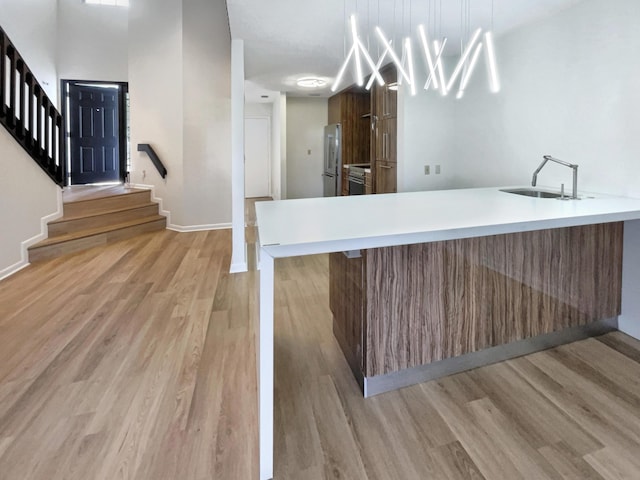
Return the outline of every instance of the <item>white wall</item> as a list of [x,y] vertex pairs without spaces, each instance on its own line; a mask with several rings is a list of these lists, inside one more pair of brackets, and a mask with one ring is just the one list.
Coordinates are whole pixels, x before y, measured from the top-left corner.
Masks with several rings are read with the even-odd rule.
[[[170,224],[183,222],[183,137],[182,12],[182,3],[169,0],[140,0],[132,3],[129,9],[129,64],[130,120],[132,153],[131,158],[132,164],[131,181],[136,184],[151,185],[155,187],[155,195],[162,200],[163,209],[171,211]],[[169,176],[163,181],[148,157],[136,151],[137,143],[148,143],[152,145],[167,168]]]
[[61,191],[2,126],[0,126],[0,169],[3,173],[0,177],[0,225],[4,225],[0,232],[0,279],[27,265],[26,247],[45,237],[41,222],[44,217],[55,217],[61,215],[61,207],[58,197]]
[[183,5],[183,46],[184,154],[184,214],[181,225],[188,226],[230,226],[231,222],[231,41],[225,0],[184,0]]
[[245,85],[244,54],[244,43],[242,39],[233,39],[231,46],[231,122],[232,126],[231,139],[232,176],[232,255],[230,269],[231,273],[247,271],[247,246],[245,240],[245,164],[244,133]]
[[323,143],[324,127],[327,123],[328,115],[328,100],[324,98],[310,98],[288,97],[286,107],[286,149],[287,167],[286,171],[287,179],[287,198],[307,198],[323,196],[322,174],[323,170]]
[[134,151],[132,155],[132,183],[153,185],[164,209],[170,212],[170,227],[180,230],[194,230],[229,226],[231,221],[231,118],[230,80],[231,42],[224,0],[178,2],[170,0],[139,0],[131,4],[129,18],[129,80],[131,104],[131,128],[132,146],[142,143],[151,143],[168,169],[167,179],[162,180],[147,157]]
[[[640,197],[640,160],[640,136],[637,132],[640,108],[640,90],[636,87],[640,74],[640,63],[634,60],[640,50],[640,3],[636,0],[587,0],[556,15],[525,26],[495,40],[503,91],[496,95],[488,93],[484,64],[480,63],[463,100],[447,99],[453,107],[453,126],[447,130],[452,139],[441,137],[433,146],[425,139],[420,145],[418,132],[405,132],[404,139],[415,143],[410,149],[424,149],[424,155],[436,155],[441,149],[438,142],[451,143],[447,162],[452,162],[455,173],[451,186],[457,187],[528,184],[535,169],[546,153],[579,165],[579,189]],[[434,105],[437,94],[432,92],[430,101],[408,98],[404,106],[409,115],[404,125],[432,124],[444,117]],[[572,172],[565,167],[549,164],[539,176],[539,184],[559,188],[562,182],[570,190]],[[407,155],[405,170],[419,170],[418,155]]]
[[[455,134],[454,109],[451,99],[420,88],[413,98],[404,89],[400,89],[398,101],[398,172],[397,187],[399,192],[406,191],[439,190],[437,189],[455,188],[456,176],[455,159],[453,154]],[[430,165],[430,175],[424,175],[425,165]],[[435,165],[440,165],[440,174],[435,173]]]
[[274,103],[274,122],[272,132],[277,136],[279,131],[279,137],[274,137],[274,158],[279,158],[279,162],[274,163],[274,167],[272,171],[273,179],[272,183],[274,200],[284,199],[288,198],[287,195],[287,99],[286,94],[280,93],[279,97]]
[[50,0],[31,0],[27,1],[11,0],[0,0],[0,25],[5,31],[23,57],[45,91],[54,104],[58,105],[56,60],[57,8],[57,2]]
[[[0,126],[0,169],[3,173],[0,177],[0,225],[5,226],[0,231],[0,279],[27,265],[26,247],[45,236],[41,222],[44,217],[54,217],[60,214],[60,190],[15,141],[4,128]],[[56,32],[56,3],[49,0],[34,0],[27,2],[21,2],[10,0],[0,0],[0,24],[9,36],[53,102],[57,103],[57,77],[55,64],[56,52],[55,48]]]
[[97,5],[90,5],[78,0],[58,0],[58,18],[57,41],[58,74],[60,79],[108,81],[127,81],[128,73],[128,9],[120,7],[108,7]]
[[[638,114],[640,103],[637,80],[640,75],[640,64],[633,60],[640,49],[640,3],[635,0],[588,0],[555,16],[528,26],[500,39],[498,49],[504,90],[497,96],[487,95],[485,86],[476,84],[467,101],[461,102],[457,115],[460,127],[458,131],[465,140],[457,145],[457,155],[468,182],[488,184],[495,178],[501,183],[527,183],[544,153],[579,164],[579,187],[586,190],[625,195],[640,196],[640,163],[637,158],[640,147],[640,137],[637,133]],[[541,184],[559,187],[561,181],[570,186],[570,169],[552,164],[538,176]],[[480,149],[486,162],[478,162],[472,155]]]

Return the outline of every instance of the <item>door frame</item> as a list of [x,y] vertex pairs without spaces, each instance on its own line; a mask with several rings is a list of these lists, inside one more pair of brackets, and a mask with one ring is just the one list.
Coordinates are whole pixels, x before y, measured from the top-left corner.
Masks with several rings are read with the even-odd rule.
[[127,96],[129,89],[128,82],[61,79],[60,86],[64,132],[64,176],[65,186],[71,186],[70,158],[70,154],[68,146],[68,140],[70,136],[68,129],[68,114],[69,100],[67,90],[67,86],[73,84],[102,85],[117,85],[119,88],[119,101],[120,119],[118,128],[119,132],[119,181],[126,183],[129,172],[127,171],[128,135],[128,119]]

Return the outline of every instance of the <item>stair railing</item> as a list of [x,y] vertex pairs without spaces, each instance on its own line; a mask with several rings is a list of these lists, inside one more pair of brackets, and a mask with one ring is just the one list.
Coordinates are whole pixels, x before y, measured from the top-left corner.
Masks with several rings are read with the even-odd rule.
[[63,118],[36,79],[24,60],[2,28],[0,28],[0,122],[24,149],[58,186],[64,186],[64,137]]
[[153,148],[150,144],[138,144],[137,149],[138,151],[147,153],[147,154],[158,171],[162,178],[165,178],[167,174],[167,170],[157,154]]

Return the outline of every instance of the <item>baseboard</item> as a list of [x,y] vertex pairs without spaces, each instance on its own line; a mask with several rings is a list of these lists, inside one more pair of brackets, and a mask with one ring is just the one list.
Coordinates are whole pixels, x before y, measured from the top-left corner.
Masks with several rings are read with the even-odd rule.
[[28,248],[37,243],[48,238],[48,223],[63,216],[63,210],[62,189],[57,189],[56,212],[48,215],[40,219],[40,233],[22,242],[20,250],[21,256],[21,260],[10,266],[0,270],[0,281],[16,273],[29,265],[29,259]]
[[248,272],[248,265],[245,261],[244,263],[240,262],[241,263],[231,264],[229,272],[232,273],[243,273]]
[[0,281],[1,281],[16,273],[29,265],[29,263],[22,260],[15,264],[8,267],[4,269],[0,270]]
[[151,200],[159,204],[159,214],[167,218],[167,229],[183,233],[201,231],[218,230],[231,228],[231,223],[211,224],[196,225],[186,226],[173,224],[171,221],[171,212],[163,208],[163,201],[161,197],[156,196],[155,191],[155,185],[139,184],[130,184],[130,187],[135,188],[147,189],[151,191]]
[[156,196],[155,189],[155,185],[139,184],[135,184],[131,183],[128,185],[132,188],[137,188],[149,190],[151,191],[151,200],[159,205],[159,214],[166,217],[167,221],[167,229],[171,224],[171,212],[164,209],[163,204],[163,198]]
[[624,333],[640,341],[640,315],[626,315],[624,314],[618,317],[619,323],[619,330]]
[[211,224],[184,226],[172,224],[171,225],[168,221],[167,225],[167,229],[175,231],[184,233],[201,231],[218,230],[227,229],[231,228],[231,223]]
[[230,273],[243,273],[248,272],[247,250],[248,246],[245,240],[244,247],[244,260],[239,262],[234,262],[234,256],[232,253],[232,262],[230,266]]

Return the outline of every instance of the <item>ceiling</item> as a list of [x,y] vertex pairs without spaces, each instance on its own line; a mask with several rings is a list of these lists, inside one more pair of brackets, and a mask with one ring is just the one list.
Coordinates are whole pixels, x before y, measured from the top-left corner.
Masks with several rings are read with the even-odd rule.
[[[272,101],[274,92],[281,91],[293,96],[327,96],[331,94],[330,87],[351,45],[349,38],[350,30],[346,29],[349,15],[355,12],[358,19],[359,35],[376,61],[378,57],[378,40],[370,31],[379,24],[388,36],[399,38],[411,31],[415,37],[417,24],[430,25],[431,37],[448,36],[449,55],[460,51],[461,13],[469,12],[471,29],[478,27],[490,30],[493,18],[493,32],[498,36],[519,26],[553,14],[583,0],[326,0],[316,1],[294,0],[227,0],[232,39],[244,39],[245,55],[245,77],[250,82],[246,94],[249,101]],[[327,79],[328,84],[325,88],[312,90],[296,86],[296,80],[304,75]],[[342,88],[353,82],[353,78],[347,75]]]

